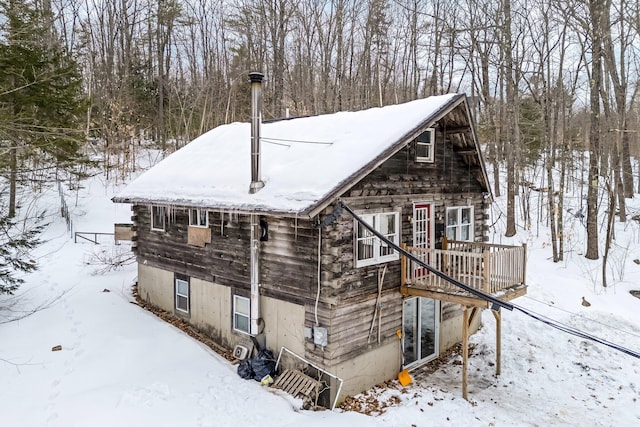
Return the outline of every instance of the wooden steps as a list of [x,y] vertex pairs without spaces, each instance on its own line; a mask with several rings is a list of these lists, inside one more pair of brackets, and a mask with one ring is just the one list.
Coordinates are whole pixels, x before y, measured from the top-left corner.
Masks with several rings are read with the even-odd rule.
[[279,375],[274,382],[273,387],[281,389],[296,398],[300,398],[303,400],[305,408],[315,404],[315,399],[318,393],[319,382],[298,370],[292,369],[287,369]]

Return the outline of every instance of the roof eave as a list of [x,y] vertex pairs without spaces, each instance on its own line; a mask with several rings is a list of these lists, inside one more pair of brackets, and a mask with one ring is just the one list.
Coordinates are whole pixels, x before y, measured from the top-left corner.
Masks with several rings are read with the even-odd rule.
[[[470,126],[469,126],[471,131],[477,156],[478,156],[478,163],[480,164],[484,183],[480,183],[488,193],[491,201],[495,200],[494,198],[484,160],[476,132],[476,124],[473,116],[470,110],[469,103],[465,101],[465,109],[468,119]],[[467,97],[464,95],[466,101]]]
[[187,208],[195,208],[211,210],[216,210],[241,214],[256,214],[269,216],[288,217],[296,217],[304,219],[312,219],[312,217],[306,214],[304,210],[296,210],[270,209],[263,206],[253,206],[215,205],[210,205],[191,203],[179,201],[173,202],[162,200],[146,198],[128,197],[122,197],[114,196],[111,200],[115,203],[123,203],[137,205],[148,205],[173,206]]

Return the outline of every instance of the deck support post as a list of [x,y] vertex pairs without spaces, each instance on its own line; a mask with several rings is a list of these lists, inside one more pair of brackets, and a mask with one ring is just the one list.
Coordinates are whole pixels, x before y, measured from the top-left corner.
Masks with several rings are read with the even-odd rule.
[[496,320],[496,375],[501,375],[501,312],[499,308],[496,310],[491,310]]
[[462,339],[463,372],[462,387],[463,398],[467,401],[468,370],[469,348],[468,344],[471,326],[475,321],[477,317],[481,312],[480,307],[472,307],[470,316],[469,314],[469,306],[463,305],[463,316]]
[[468,400],[467,392],[468,378],[468,352],[469,330],[469,317],[468,306],[464,306],[463,310],[462,341],[462,355],[463,359],[462,374],[462,395],[465,400]]

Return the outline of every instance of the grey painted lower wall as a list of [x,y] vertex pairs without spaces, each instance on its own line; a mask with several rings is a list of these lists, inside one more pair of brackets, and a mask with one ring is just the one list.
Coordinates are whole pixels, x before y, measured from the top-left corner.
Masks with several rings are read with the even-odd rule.
[[[188,315],[175,309],[174,273],[139,263],[138,270],[138,291],[141,298],[151,304],[185,319],[223,345],[229,348],[240,342],[251,341],[248,335],[233,330],[232,291],[230,287],[190,277],[190,309]],[[304,354],[304,323],[305,311],[304,306],[260,296],[261,317],[264,321],[264,332],[267,348],[272,349],[276,355],[280,348],[284,346],[299,354]]]
[[174,273],[169,271],[148,266],[146,264],[138,263],[138,293],[143,300],[168,312],[174,312],[174,291],[173,287],[174,277]]
[[346,396],[356,394],[370,388],[374,385],[396,377],[401,369],[402,360],[401,349],[401,341],[397,340],[381,346],[330,369],[330,372],[344,380],[344,384],[339,399],[341,402]]
[[[440,333],[439,350],[441,354],[454,345],[461,342],[462,338],[462,315],[457,315],[440,323]],[[473,333],[477,331],[481,325],[481,316],[479,314],[470,326],[469,330]]]

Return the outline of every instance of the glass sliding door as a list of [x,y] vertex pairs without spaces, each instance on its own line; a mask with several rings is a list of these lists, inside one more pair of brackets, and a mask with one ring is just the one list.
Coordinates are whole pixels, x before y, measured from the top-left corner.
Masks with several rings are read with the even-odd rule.
[[431,360],[437,356],[438,349],[439,305],[439,301],[426,298],[417,297],[408,299],[403,302],[403,364],[405,367],[419,364]]

